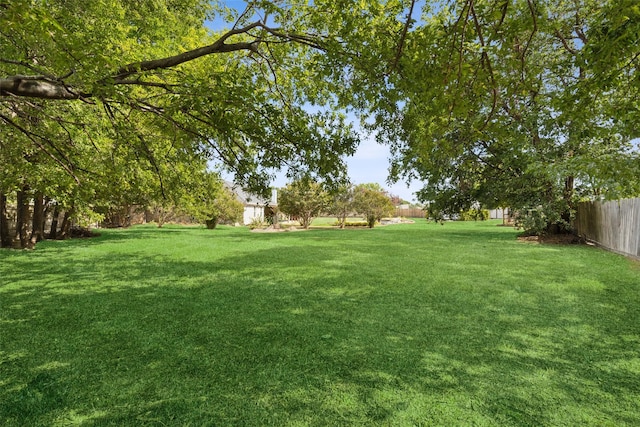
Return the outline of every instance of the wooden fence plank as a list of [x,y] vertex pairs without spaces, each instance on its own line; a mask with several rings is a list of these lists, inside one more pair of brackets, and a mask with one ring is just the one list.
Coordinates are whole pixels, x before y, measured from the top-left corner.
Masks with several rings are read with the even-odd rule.
[[579,235],[605,248],[634,257],[640,258],[640,198],[601,202],[585,202],[578,204],[576,211],[576,217],[574,221],[574,226]]

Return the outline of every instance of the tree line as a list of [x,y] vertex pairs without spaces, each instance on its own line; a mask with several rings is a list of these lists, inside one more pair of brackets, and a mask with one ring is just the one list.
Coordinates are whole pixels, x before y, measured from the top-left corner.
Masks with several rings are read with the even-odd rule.
[[[85,2],[80,0],[0,0],[0,229],[3,243],[26,247],[46,235],[66,236],[69,222],[99,216],[129,204],[156,206],[158,211],[175,204],[191,207],[217,198],[205,196],[211,165],[233,174],[237,184],[258,193],[267,191],[276,171],[284,169],[291,180],[309,179],[337,189],[348,181],[344,159],[355,152],[360,138],[344,112],[351,112],[362,119],[362,127],[391,148],[390,180],[419,180],[425,184],[417,198],[445,216],[479,204],[486,208],[507,207],[521,213],[521,224],[538,233],[569,229],[578,200],[640,195],[640,161],[636,144],[640,85],[638,78],[640,13],[635,0],[453,0],[449,2],[318,0],[310,4],[278,0],[249,2],[239,11],[219,0]],[[42,232],[42,213],[52,215],[58,209],[56,232]],[[9,228],[9,206],[15,207],[16,226]],[[210,30],[210,21],[226,22],[222,30]]]
[[320,183],[307,180],[299,180],[291,183],[279,190],[278,201],[278,210],[298,220],[303,228],[308,229],[314,218],[322,214],[334,215],[337,219],[337,223],[340,228],[345,228],[349,216],[355,214],[361,214],[366,221],[368,227],[372,228],[385,217],[392,215],[395,208],[392,197],[378,184],[373,183],[354,185],[347,184],[328,190]]

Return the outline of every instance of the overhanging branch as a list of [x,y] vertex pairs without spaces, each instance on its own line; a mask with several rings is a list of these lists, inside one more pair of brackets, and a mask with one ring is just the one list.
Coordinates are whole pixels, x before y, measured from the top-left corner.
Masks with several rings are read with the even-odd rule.
[[24,97],[57,100],[74,100],[93,96],[87,93],[73,91],[71,88],[59,81],[52,81],[45,77],[31,76],[14,76],[0,79],[0,96],[7,96]]
[[[225,43],[233,36],[243,34],[249,34],[252,29],[260,28],[270,35],[282,41],[307,45],[315,49],[324,50],[315,36],[282,32],[278,29],[268,27],[263,23],[259,21],[241,28],[235,28],[225,33],[212,44],[168,57],[132,63],[122,66],[112,75],[104,78],[95,83],[103,86],[124,84],[128,85],[155,86],[167,88],[159,84],[150,83],[131,76],[151,71],[169,69],[208,55],[240,51],[247,51],[256,52],[260,44],[268,40],[256,36],[252,41],[232,43]],[[22,76],[16,75],[0,79],[0,96],[7,96],[56,100],[72,100],[90,98],[95,95],[75,89],[64,82],[64,78],[53,78],[42,75],[36,76]],[[95,86],[88,82],[87,87]]]

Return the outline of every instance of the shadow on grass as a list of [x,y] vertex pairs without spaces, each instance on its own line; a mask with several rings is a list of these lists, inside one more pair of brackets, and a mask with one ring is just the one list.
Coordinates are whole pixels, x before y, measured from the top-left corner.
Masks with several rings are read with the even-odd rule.
[[[438,245],[444,234],[412,236],[410,230],[373,232],[369,236],[320,232],[291,233],[274,236],[224,236],[235,250],[213,253],[198,261],[150,252],[98,253],[78,259],[81,247],[58,251],[55,266],[30,253],[8,258],[12,268],[0,284],[0,418],[8,425],[49,425],[55,423],[93,425],[223,424],[228,425],[300,424],[315,425],[387,424],[396,425],[517,425],[640,424],[640,346],[638,281],[632,273],[611,277],[609,271],[591,267],[590,253],[554,262],[555,251],[519,245],[491,232],[486,240],[447,230],[446,236],[460,240],[451,252]],[[506,252],[497,261],[495,254],[506,246]],[[153,231],[145,239],[157,239]]]

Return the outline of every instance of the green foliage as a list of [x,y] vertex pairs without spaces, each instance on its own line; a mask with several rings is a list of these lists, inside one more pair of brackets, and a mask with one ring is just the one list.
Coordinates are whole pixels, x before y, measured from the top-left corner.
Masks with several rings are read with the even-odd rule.
[[[379,140],[392,150],[391,179],[418,179],[425,183],[419,200],[431,203],[445,216],[468,209],[478,202],[487,207],[507,206],[523,211],[542,206],[548,226],[567,224],[577,199],[626,197],[640,194],[638,147],[629,142],[638,135],[638,82],[640,14],[635,0],[524,1],[506,2],[455,0],[443,3],[403,1],[315,1],[309,4],[284,1],[249,2],[243,12],[216,1],[138,1],[112,0],[104,2],[16,0],[2,3],[0,17],[5,29],[0,34],[0,159],[6,167],[0,179],[0,187],[7,193],[26,185],[68,206],[99,204],[109,207],[137,203],[155,204],[179,194],[180,179],[193,161],[213,160],[235,173],[235,179],[256,192],[267,191],[274,171],[285,166],[292,181],[304,177],[338,186],[347,181],[344,157],[353,154],[359,140],[343,111],[362,113],[364,128],[375,131]],[[218,17],[227,21],[230,32],[215,32],[205,28],[205,20]]]
[[299,180],[291,183],[279,190],[278,201],[278,207],[280,211],[298,220],[303,228],[308,229],[313,219],[325,210],[329,202],[329,195],[319,183],[314,182],[307,180]]
[[355,187],[354,192],[353,206],[358,213],[362,214],[365,218],[369,227],[373,228],[376,222],[379,222],[382,218],[393,214],[395,208],[390,198],[384,190],[377,183],[371,183],[367,184],[360,184]]
[[343,229],[346,225],[346,217],[354,211],[354,187],[350,184],[348,185],[343,185],[329,193],[330,202],[327,208],[327,212],[336,216],[338,220],[336,225]]
[[[632,107],[640,89],[640,85],[635,77],[640,65],[640,48],[637,41],[640,30],[640,9],[636,1],[632,0],[604,1],[593,18],[593,23],[588,30],[584,57],[593,73],[590,77],[596,88],[601,85],[613,95],[624,86],[626,96],[619,97],[615,100],[623,106]],[[623,121],[637,117],[637,109],[632,109],[617,111]],[[636,128],[636,137],[638,132]]]
[[232,190],[226,186],[218,174],[212,172],[206,171],[198,175],[192,176],[192,184],[188,190],[183,194],[180,203],[181,208],[201,223],[205,223],[208,228],[215,228],[218,223],[223,222],[228,222],[233,223],[242,221],[243,211],[244,207]]
[[[336,101],[330,94],[333,81],[312,76],[322,67],[315,64],[330,57],[325,41],[330,44],[339,28],[318,36],[317,28],[325,28],[322,15],[305,6],[290,7],[277,1],[251,4],[246,14],[207,0],[112,1],[87,3],[74,0],[39,2],[18,0],[1,3],[0,16],[4,30],[0,34],[0,160],[3,166],[0,182],[1,191],[9,194],[26,185],[67,207],[98,207],[105,212],[136,204],[167,210],[183,200],[183,183],[201,172],[202,163],[209,160],[233,172],[237,181],[257,192],[268,190],[274,170],[291,165],[290,176],[317,176],[336,183],[345,180],[344,156],[354,153],[358,138],[343,114],[330,107]],[[204,20],[222,16],[239,18],[232,32],[220,33],[207,30]],[[281,28],[271,28],[254,18],[266,15]]]
[[263,228],[267,226],[267,223],[264,218],[260,217],[253,217],[248,225],[248,226],[251,230],[259,228]]
[[472,208],[467,210],[460,212],[458,219],[462,221],[485,221],[489,219],[489,210],[485,209],[477,208]]
[[434,206],[430,205],[428,205],[425,209],[425,219],[430,220],[441,223],[442,224],[443,223],[445,219],[445,215],[439,210]]
[[[533,208],[523,209],[514,212],[513,216],[516,227],[524,229],[524,235],[536,235],[541,236],[547,234],[552,234],[564,232],[570,230],[572,217],[566,218],[559,215],[557,209],[541,206]],[[554,227],[549,227],[549,224],[554,224]]]
[[403,72],[391,81],[402,101],[378,109],[376,123],[383,128],[378,137],[391,146],[393,157],[391,171],[393,177],[417,178],[426,184],[419,194],[420,201],[431,203],[441,216],[453,215],[478,203],[491,208],[505,206],[524,211],[542,206],[546,228],[567,225],[577,199],[604,196],[610,198],[640,194],[638,179],[638,148],[628,144],[637,133],[637,70],[637,9],[630,5],[635,2],[566,1],[474,2],[460,0],[432,9],[423,23],[409,33],[401,63]]

